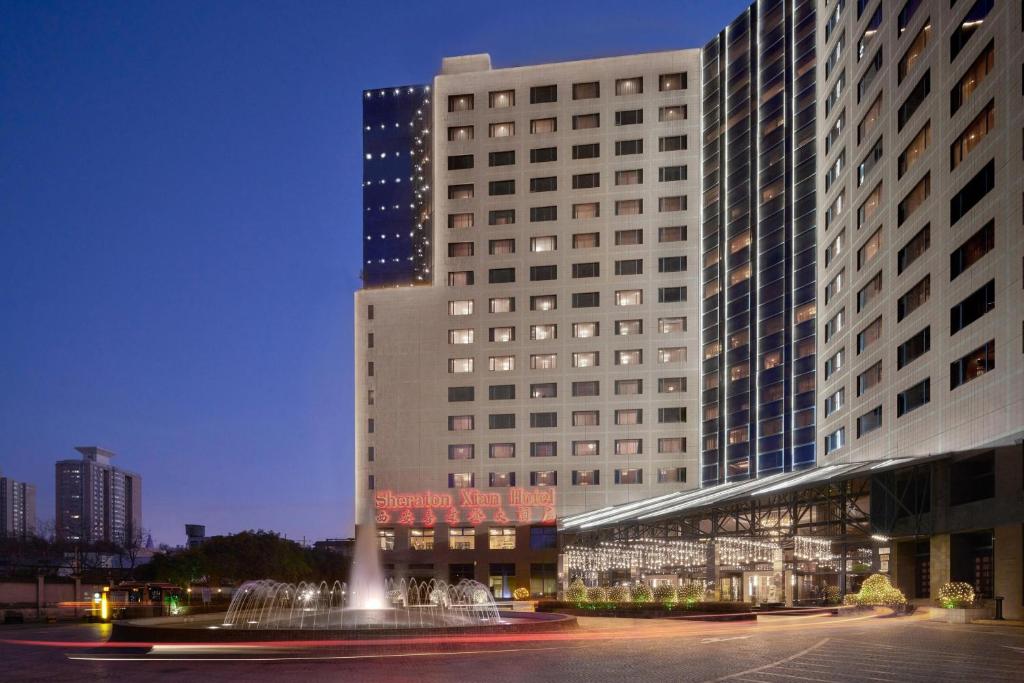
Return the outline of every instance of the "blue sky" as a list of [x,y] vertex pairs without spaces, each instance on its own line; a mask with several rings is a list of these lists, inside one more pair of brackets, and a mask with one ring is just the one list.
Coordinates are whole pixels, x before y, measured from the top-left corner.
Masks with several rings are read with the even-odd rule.
[[745,2],[414,2],[7,2],[0,10],[0,473],[37,484],[39,519],[53,519],[53,461],[76,457],[75,445],[100,445],[118,452],[118,463],[143,475],[144,524],[158,542],[183,543],[183,523],[206,523],[211,534],[260,527],[307,539],[348,535],[352,527],[352,292],[359,286],[361,198],[361,91],[367,87],[429,82],[444,56],[488,51],[496,67],[700,46],[744,8]]

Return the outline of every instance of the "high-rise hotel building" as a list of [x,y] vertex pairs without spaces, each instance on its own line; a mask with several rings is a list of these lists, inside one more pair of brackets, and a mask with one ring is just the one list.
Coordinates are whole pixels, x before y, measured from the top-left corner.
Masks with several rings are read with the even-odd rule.
[[83,457],[79,460],[62,460],[55,463],[55,501],[57,537],[62,540],[85,543],[105,542],[119,544],[137,540],[142,528],[141,501],[141,475],[115,467],[110,461],[116,453],[94,446],[81,446],[75,448]]
[[[415,133],[400,152],[417,160],[400,184],[403,201],[371,202],[370,191],[387,184],[372,120],[364,131],[367,214],[416,208],[406,234],[431,258],[392,242],[405,274],[367,281],[356,295],[357,501],[376,511],[381,544],[395,575],[478,578],[505,596],[515,584],[550,594],[552,516],[573,533],[615,529],[616,537],[639,537],[659,523],[666,534],[728,532],[716,502],[764,500],[774,524],[798,524],[778,498],[802,482],[834,487],[801,520],[828,530],[833,512],[863,517],[864,548],[849,533],[834,541],[871,555],[874,570],[888,571],[916,598],[952,577],[971,577],[983,596],[1003,585],[1020,602],[1024,457],[1024,226],[1023,29],[1020,3],[971,0],[931,3],[920,0],[767,0],[752,4],[701,49],[494,70],[485,55],[447,59],[431,87],[366,91],[367,107],[416,95],[429,100],[430,121],[397,121]],[[836,490],[849,504],[833,507]]]

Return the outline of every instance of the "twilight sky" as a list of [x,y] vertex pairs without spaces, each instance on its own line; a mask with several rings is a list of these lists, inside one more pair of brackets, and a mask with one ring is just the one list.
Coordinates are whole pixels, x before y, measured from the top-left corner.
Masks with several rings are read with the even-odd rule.
[[359,286],[361,213],[361,89],[429,81],[444,56],[488,51],[497,67],[701,46],[748,4],[732,0],[626,3],[618,1],[481,3],[477,2],[51,2],[8,0],[0,4],[0,473],[37,485],[39,520],[53,520],[54,461],[78,457],[74,445],[100,445],[119,453],[114,462],[143,475],[143,522],[158,543],[181,544],[184,523],[205,523],[210,534],[262,527],[309,540],[352,533],[352,292]]

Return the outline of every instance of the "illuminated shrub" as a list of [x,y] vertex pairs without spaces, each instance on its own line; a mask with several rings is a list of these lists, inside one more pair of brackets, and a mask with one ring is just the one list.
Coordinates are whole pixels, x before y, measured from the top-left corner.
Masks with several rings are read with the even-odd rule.
[[582,603],[587,601],[587,588],[581,579],[577,577],[570,585],[566,591],[565,595],[565,599],[570,602]]
[[631,595],[632,601],[636,603],[648,603],[653,600],[653,596],[651,588],[647,583],[640,581],[632,588]]
[[960,608],[967,608],[973,605],[975,598],[975,594],[971,584],[964,582],[950,582],[945,584],[940,588],[939,593],[938,600],[941,607],[949,609]]
[[631,601],[631,595],[627,586],[621,585],[614,585],[608,591],[608,600],[612,602],[621,603],[627,603]]
[[907,601],[902,592],[892,586],[887,576],[880,574],[876,574],[865,579],[857,596],[856,604],[867,606],[884,606],[896,609],[905,606]]
[[703,587],[696,583],[689,583],[679,587],[677,591],[677,596],[678,602],[687,605],[691,605],[701,601],[704,597],[704,591]]
[[832,585],[827,585],[824,590],[824,595],[825,603],[829,605],[837,605],[840,601],[840,591],[838,586]]
[[600,602],[608,602],[608,593],[606,588],[598,586],[588,588],[588,600],[593,603]]
[[654,587],[653,594],[654,601],[667,605],[674,605],[677,601],[677,591],[675,586],[668,584],[659,584],[658,586]]
[[513,592],[513,598],[518,601],[523,601],[529,599],[530,595],[529,589],[522,587],[517,587]]

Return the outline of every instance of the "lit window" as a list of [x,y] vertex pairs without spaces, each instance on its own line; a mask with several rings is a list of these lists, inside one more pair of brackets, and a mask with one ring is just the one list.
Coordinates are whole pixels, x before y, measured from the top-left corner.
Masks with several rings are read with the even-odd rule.
[[393,529],[378,529],[377,532],[378,546],[379,550],[388,551],[394,550],[395,533]]
[[637,425],[642,424],[642,409],[617,409],[615,412],[615,425]]
[[615,484],[642,484],[642,469],[636,468],[629,468],[627,469],[615,469]]
[[633,379],[629,380],[615,380],[615,395],[640,395],[643,393],[642,386],[642,380],[638,379]]
[[410,550],[433,550],[434,546],[434,529],[412,528],[410,531]]
[[491,123],[489,126],[489,137],[493,138],[512,137],[515,133],[515,122],[502,122],[500,123]]
[[599,442],[595,440],[588,440],[584,441],[572,441],[572,452],[573,456],[590,456],[599,454]]
[[664,122],[682,120],[687,119],[687,109],[686,105],[672,105],[670,106],[664,106],[659,108],[659,121]]
[[632,306],[642,304],[642,290],[619,290],[615,292],[615,300],[617,306]]
[[489,309],[490,313],[507,313],[515,311],[515,300],[511,297],[498,297],[489,300]]
[[531,237],[530,244],[531,252],[546,252],[556,250],[557,244],[557,236],[541,236],[539,237]]
[[454,374],[473,373],[474,359],[472,358],[453,358],[449,360],[449,373]]
[[495,372],[505,372],[515,370],[515,355],[507,355],[505,356],[493,356],[489,357],[489,370]]
[[658,451],[660,454],[685,453],[685,439],[681,437],[658,438]]
[[471,344],[474,340],[474,329],[455,329],[453,330],[449,330],[449,344]]
[[615,95],[620,96],[643,94],[643,80],[640,76],[628,78],[616,79],[615,84]]
[[516,531],[514,527],[492,527],[488,529],[488,541],[490,550],[514,550],[516,546]]
[[491,91],[489,94],[489,106],[492,108],[507,108],[515,105],[515,90],[504,90],[502,91]]
[[576,368],[586,368],[598,366],[599,362],[598,352],[594,351],[588,352],[574,352],[572,355],[572,365]]
[[599,411],[573,411],[572,416],[572,423],[574,427],[599,426]]
[[615,351],[615,365],[635,365],[642,364],[642,350],[619,350]]
[[686,351],[685,347],[673,347],[669,348],[659,348],[658,353],[659,363],[663,364],[678,363],[683,363],[686,359]]
[[454,300],[448,302],[449,315],[456,316],[471,315],[473,312],[473,300]]
[[658,318],[658,331],[662,334],[671,334],[685,332],[686,330],[686,317],[670,317],[666,318]]
[[556,354],[553,353],[549,354],[532,354],[530,357],[530,365],[531,369],[540,370],[556,369],[557,365],[557,358]]
[[598,336],[598,322],[581,322],[579,323],[573,323],[573,338],[588,338]]
[[531,340],[536,340],[540,341],[549,340],[557,338],[557,326],[553,324],[544,324],[542,325],[531,325],[530,330],[530,336]]
[[475,550],[475,530],[471,527],[450,527],[448,532],[449,536],[449,548],[452,550]]

